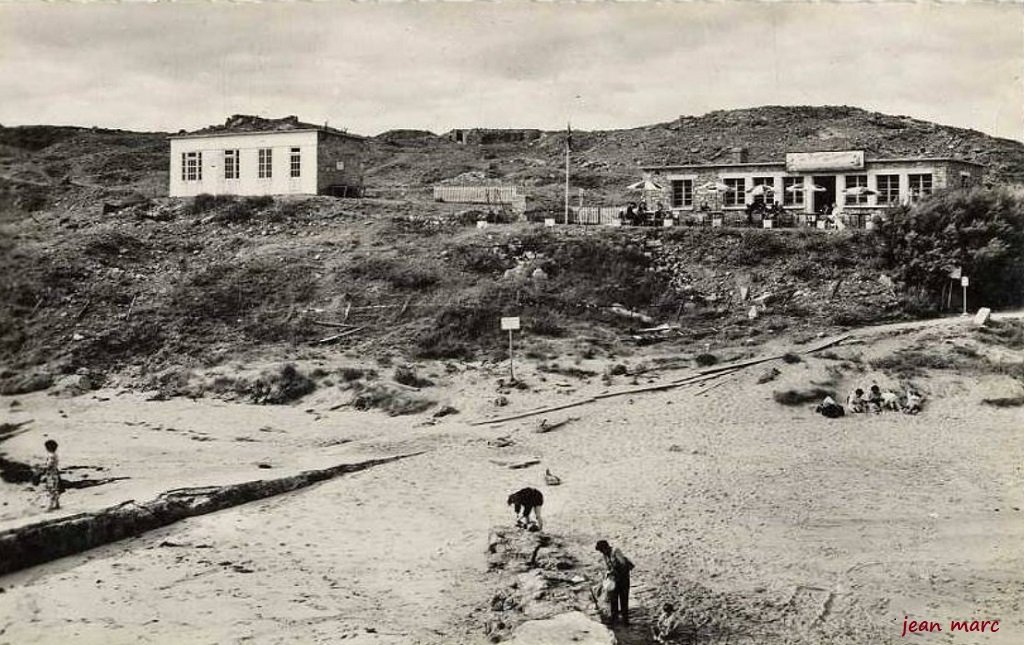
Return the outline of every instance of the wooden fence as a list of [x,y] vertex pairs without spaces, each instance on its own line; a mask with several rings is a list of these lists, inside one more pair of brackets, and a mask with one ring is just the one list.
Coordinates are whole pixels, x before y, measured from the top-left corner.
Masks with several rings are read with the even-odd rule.
[[608,225],[619,218],[619,214],[622,209],[618,207],[570,207],[569,214],[569,219],[570,223],[589,225]]
[[442,202],[496,204],[514,204],[521,200],[516,186],[433,186],[433,192],[434,200]]

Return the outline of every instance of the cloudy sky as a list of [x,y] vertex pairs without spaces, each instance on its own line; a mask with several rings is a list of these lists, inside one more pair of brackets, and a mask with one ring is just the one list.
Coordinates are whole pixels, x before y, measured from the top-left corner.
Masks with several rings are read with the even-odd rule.
[[291,115],[371,135],[390,128],[422,128],[438,132],[472,126],[561,128],[569,118],[580,129],[631,127],[714,110],[770,104],[799,105],[846,104],[971,128],[1024,141],[1024,6],[1013,1],[991,4],[718,2],[714,3],[380,3],[234,3],[6,4],[0,0],[0,124],[52,123],[173,131],[222,122],[229,114]]

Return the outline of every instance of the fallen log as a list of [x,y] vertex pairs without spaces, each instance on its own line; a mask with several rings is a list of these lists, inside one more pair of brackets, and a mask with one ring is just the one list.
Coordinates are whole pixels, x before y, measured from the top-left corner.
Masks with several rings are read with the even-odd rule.
[[83,513],[44,521],[0,532],[0,575],[43,563],[171,524],[185,518],[209,513],[303,488],[342,475],[422,454],[413,453],[349,464],[344,464],[324,469],[304,471],[292,476],[269,480],[256,480],[230,485],[174,489],[163,493],[155,499],[140,504],[132,500],[97,512]]
[[[667,390],[724,376],[750,366],[781,359],[784,354],[776,354],[728,364],[705,368],[689,376],[665,383],[599,394],[573,402],[551,407],[538,409],[504,417],[477,421],[468,425],[475,426],[505,422],[579,406],[599,400],[626,395]],[[849,338],[849,333],[838,337],[827,339],[816,345],[798,352],[802,354],[810,354],[838,344]]]
[[360,326],[335,335],[318,340],[317,343],[322,344],[334,341],[347,336],[351,335],[360,331],[365,328],[364,326]]

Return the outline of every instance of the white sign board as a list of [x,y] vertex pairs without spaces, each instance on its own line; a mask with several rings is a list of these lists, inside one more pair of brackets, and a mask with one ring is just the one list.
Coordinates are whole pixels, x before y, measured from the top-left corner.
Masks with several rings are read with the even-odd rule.
[[665,218],[663,221],[663,227],[672,227],[673,225],[673,220],[670,218]]
[[772,229],[773,227],[773,220],[769,219],[764,219],[763,218],[762,223],[764,229]]
[[501,317],[501,330],[516,330],[520,329],[520,317]]
[[964,287],[968,287],[969,285],[969,280],[968,276],[962,276],[960,279],[961,286]]
[[555,219],[553,218],[545,218],[544,221],[544,225],[547,227],[554,227],[555,225]]
[[786,171],[791,172],[833,171],[860,170],[864,168],[864,151],[841,151],[839,152],[786,153]]

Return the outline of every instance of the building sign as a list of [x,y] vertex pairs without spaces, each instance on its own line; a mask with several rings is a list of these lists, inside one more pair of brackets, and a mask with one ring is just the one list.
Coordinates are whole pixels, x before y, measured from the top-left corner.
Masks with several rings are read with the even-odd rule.
[[841,151],[839,152],[786,153],[786,172],[842,171],[859,170],[864,169],[864,151]]
[[511,331],[520,329],[520,317],[501,317],[501,329]]

